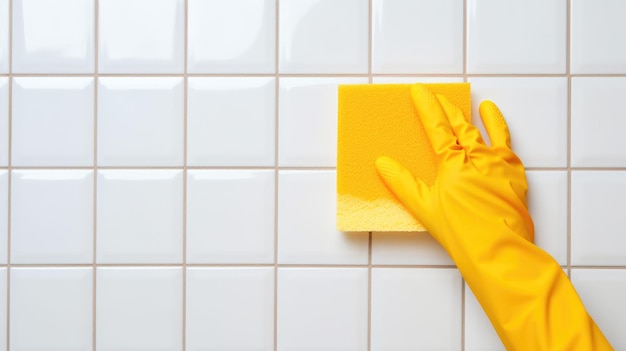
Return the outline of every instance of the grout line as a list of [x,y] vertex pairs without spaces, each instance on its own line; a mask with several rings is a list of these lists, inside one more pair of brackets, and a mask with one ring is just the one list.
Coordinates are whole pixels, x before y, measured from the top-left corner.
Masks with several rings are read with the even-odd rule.
[[[579,73],[569,74],[565,73],[545,74],[539,73],[535,74],[525,73],[447,73],[410,73],[372,73],[371,76],[375,78],[384,77],[414,77],[418,78],[422,77],[461,78],[466,76],[470,78],[548,78],[585,77],[598,78],[615,77],[622,78],[626,77],[626,73]],[[370,75],[366,73],[314,73],[309,74],[305,73],[280,73],[276,74],[270,73],[190,73],[186,74],[182,73],[173,73],[169,74],[165,73],[102,73],[96,75],[100,77],[123,77],[127,78],[152,77],[156,78],[163,77],[263,77],[271,78],[274,77],[290,77],[297,78],[320,77],[355,77],[368,78]],[[8,77],[10,76],[18,78],[23,77],[95,77],[92,73],[14,73],[6,74],[0,74],[0,77]]]
[[[315,166],[308,166],[304,167],[296,166],[243,166],[186,166],[181,166],[98,166],[98,170],[181,170],[185,169],[200,170],[274,170],[278,169],[283,170],[335,170],[337,167]],[[93,170],[95,166],[17,166],[11,168],[15,170]],[[0,167],[1,170],[9,167]]]
[[571,280],[571,202],[572,178],[571,155],[571,124],[572,88],[572,83],[570,59],[570,46],[571,34],[570,27],[571,1],[567,0],[566,5],[566,53],[566,64],[567,86],[567,167],[567,221],[566,225],[567,241],[566,245],[567,259],[567,275]]
[[467,11],[467,0],[463,0],[462,24],[463,28],[463,53],[462,51],[463,59],[462,57],[463,65],[463,81],[466,82],[468,81],[467,62],[467,47],[468,37],[469,33],[467,29],[468,24],[467,17],[468,16]]
[[97,222],[98,218],[97,214],[98,176],[98,90],[99,80],[98,75],[99,71],[98,67],[99,63],[99,0],[94,0],[94,84],[94,138],[93,142],[94,152],[93,157],[94,187],[93,192],[94,196],[93,205],[93,244],[92,289],[92,350],[97,350],[97,271]]
[[[187,263],[186,266],[190,268],[272,268],[276,266],[279,268],[304,268],[327,269],[338,268],[342,269],[349,268],[369,268],[370,264],[280,264],[276,265],[272,263],[262,264],[264,263]],[[159,263],[101,263],[94,265],[98,268],[151,268],[155,267],[170,268],[182,268],[184,264],[180,263],[171,264]],[[95,266],[90,263],[71,263],[49,264],[36,263],[32,264],[28,263],[21,263],[19,264],[11,263],[10,268],[91,268]],[[382,268],[387,269],[391,268],[396,269],[457,269],[456,265],[430,265],[426,264],[418,265],[395,265],[371,264],[372,269]],[[571,269],[607,269],[626,270],[626,265],[571,265]],[[8,268],[9,264],[0,264],[0,268]],[[567,265],[561,265],[562,269],[566,269]]]
[[373,81],[373,0],[369,0],[368,3],[368,72],[367,74],[368,78],[368,82],[370,85]]
[[187,257],[186,253],[187,249],[187,200],[188,178],[188,170],[187,166],[188,158],[188,137],[187,133],[188,121],[188,43],[189,11],[189,5],[188,0],[184,0],[184,42],[183,65],[184,69],[183,106],[183,173],[182,222],[182,256],[183,260],[182,275],[182,335],[181,339],[182,345],[182,350],[186,351],[187,342],[186,338],[187,314]]
[[[295,166],[281,166],[277,167],[273,166],[186,166],[188,167],[180,166],[97,166],[98,170],[181,170],[185,169],[192,170],[269,170],[296,171],[306,170],[319,171],[331,171],[336,170],[336,167],[316,166],[309,166],[305,167]],[[528,171],[540,171],[544,172],[559,171],[626,171],[626,167],[622,166],[612,167],[604,166],[606,167],[524,167]],[[23,170],[31,171],[44,170],[94,170],[95,166],[14,166],[10,167],[4,166],[0,170],[7,170],[11,169],[16,171]]]
[[[294,268],[301,269],[339,269],[354,268],[367,269],[371,266],[365,264],[339,265],[341,264],[279,264],[277,268],[283,268],[290,269]],[[275,264],[241,263],[208,264],[198,263],[191,264],[187,263],[186,268],[222,268],[226,269],[237,268],[274,268]],[[127,263],[121,263],[117,264],[96,264],[96,268],[179,268],[183,269],[183,264],[153,264],[147,263],[143,264]],[[73,264],[10,264],[11,268],[94,268],[94,264]],[[380,268],[385,269],[455,269],[458,267],[452,265],[448,266],[436,265],[390,265],[372,264],[371,268],[376,269]],[[571,265],[571,269],[577,269],[600,270],[606,269],[617,270],[626,270],[626,265],[599,265],[595,266],[589,265]],[[7,264],[0,264],[0,268],[9,268]],[[561,265],[560,268],[567,269],[567,265]]]
[[6,305],[6,350],[10,350],[10,327],[11,329],[10,317],[11,307],[10,309],[11,292],[10,288],[11,282],[11,236],[12,192],[12,117],[13,85],[13,64],[12,60],[13,38],[13,0],[8,0],[8,4],[9,8],[8,13],[9,36],[8,41],[8,61],[9,65],[8,84],[8,150],[7,199],[8,203],[7,220],[7,261],[6,294],[7,298]]
[[275,123],[274,136],[275,140],[274,155],[274,219],[274,257],[273,268],[274,276],[273,287],[274,291],[273,300],[273,347],[274,351],[278,351],[278,215],[279,165],[279,106],[280,84],[280,73],[279,75],[280,65],[279,59],[280,53],[280,0],[275,0],[275,26],[274,69],[274,83],[275,87],[274,94],[274,117]]
[[[97,170],[182,170],[186,169],[191,170],[270,170],[293,171],[307,170],[320,171],[331,171],[336,170],[336,167],[328,166],[186,166],[98,166]],[[608,166],[599,167],[591,166],[584,166],[566,167],[525,167],[525,171],[541,171],[545,172],[556,171],[626,171],[626,166],[621,166],[612,167]],[[14,166],[8,167],[0,167],[0,170],[29,170],[33,171],[40,170],[94,170],[95,166]]]

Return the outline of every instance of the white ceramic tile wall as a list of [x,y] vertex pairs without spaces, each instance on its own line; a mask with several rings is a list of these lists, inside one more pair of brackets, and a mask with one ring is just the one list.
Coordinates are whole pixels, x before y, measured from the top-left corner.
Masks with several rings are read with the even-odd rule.
[[270,351],[274,349],[274,269],[270,267],[232,268],[196,268],[188,268],[187,275],[186,305],[187,311],[187,325],[186,330],[187,350],[193,351],[214,350],[249,350]]
[[622,300],[626,287],[626,234],[620,221],[626,199],[626,113],[621,103],[626,90],[625,2],[616,0],[189,0],[0,0],[0,351],[31,350],[273,350],[503,350],[502,345],[444,250],[426,233],[338,233],[335,228],[336,86],[347,83],[472,82],[473,120],[484,131],[476,108],[483,99],[495,100],[509,121],[514,147],[528,168],[529,204],[536,228],[536,240],[571,276],[593,316],[617,349],[626,349],[620,327],[626,323]]
[[13,64],[11,69],[15,73],[88,73],[94,71],[94,47],[95,43],[94,16],[94,0],[58,0],[54,1],[40,0],[13,0],[12,34],[13,38],[12,49]]
[[456,269],[390,268],[376,268],[372,270],[371,314],[371,349],[379,351],[388,350],[461,350],[462,315],[461,311],[462,299],[462,278]]
[[88,349],[92,346],[93,294],[93,268],[15,268],[11,268],[10,307],[11,312],[10,349],[22,351],[33,350],[83,350]]
[[83,77],[72,78],[64,77],[23,77],[14,79],[12,95],[12,166],[93,166],[94,146],[94,83],[93,78]]

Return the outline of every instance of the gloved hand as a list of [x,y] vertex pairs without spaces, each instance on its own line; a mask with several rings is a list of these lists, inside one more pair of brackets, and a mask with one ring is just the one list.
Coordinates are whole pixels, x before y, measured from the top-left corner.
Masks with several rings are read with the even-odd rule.
[[439,164],[437,178],[434,184],[428,185],[416,178],[404,167],[392,159],[382,156],[376,162],[377,171],[387,186],[450,255],[492,323],[507,350],[533,351],[578,350],[613,350],[610,345],[587,312],[570,282],[557,262],[543,250],[533,244],[534,231],[526,200],[527,185],[523,164],[511,149],[508,128],[498,108],[489,100],[480,105],[480,114],[491,141],[491,146],[486,146],[478,130],[464,119],[462,112],[443,96],[433,94],[423,85],[417,84],[410,88],[415,107],[434,150]]

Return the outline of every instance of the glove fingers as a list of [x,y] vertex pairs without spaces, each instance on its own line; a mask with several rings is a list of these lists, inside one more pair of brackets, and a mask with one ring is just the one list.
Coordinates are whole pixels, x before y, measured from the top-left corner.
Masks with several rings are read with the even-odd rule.
[[430,188],[422,181],[414,177],[411,172],[402,165],[393,159],[385,156],[377,158],[375,165],[378,173],[386,185],[391,191],[410,212],[421,222],[424,215],[425,204],[430,193]]
[[444,111],[433,93],[421,84],[416,84],[411,87],[411,93],[414,105],[435,153],[440,156],[447,154],[451,148],[458,147],[457,143],[457,139],[453,132],[451,125]]
[[481,118],[489,136],[491,143],[491,147],[495,149],[502,148],[511,149],[510,133],[504,117],[499,109],[492,101],[486,100],[480,104],[479,110]]
[[438,94],[436,96],[443,109],[447,116],[460,145],[466,150],[470,151],[480,145],[485,145],[479,130],[468,122],[460,109],[444,96]]

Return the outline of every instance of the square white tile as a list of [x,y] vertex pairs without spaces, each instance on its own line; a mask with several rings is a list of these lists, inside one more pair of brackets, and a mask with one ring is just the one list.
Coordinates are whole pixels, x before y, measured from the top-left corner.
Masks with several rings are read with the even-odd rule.
[[439,77],[435,76],[374,76],[372,80],[376,84],[404,84],[427,83],[456,83],[463,82],[464,78],[460,76],[456,77],[450,76],[443,76]]
[[9,81],[7,77],[0,77],[0,167],[8,166],[9,158]]
[[426,0],[374,0],[372,4],[372,47],[372,70],[376,73],[463,73],[463,0],[430,1]]
[[527,196],[529,210],[534,223],[535,233],[534,243],[546,251],[562,266],[567,265],[567,242],[568,180],[567,171],[527,171],[526,174],[529,190]]
[[0,73],[9,73],[9,32],[10,34],[9,25],[10,21],[9,20],[10,13],[9,12],[9,0],[0,0]]
[[7,268],[0,268],[0,287],[4,287],[0,291],[0,330],[3,332],[0,332],[0,351],[6,351],[7,341],[7,291],[6,287],[8,283],[7,278]]
[[566,0],[516,0],[510,1],[488,0],[469,0],[467,4],[467,67],[468,73],[504,73],[527,74],[550,73],[554,74],[565,73],[566,65]]
[[279,10],[279,69],[281,73],[368,73],[368,1],[364,0],[281,0]]
[[93,263],[93,192],[93,170],[13,170],[11,185],[11,262],[20,264]]
[[183,320],[182,301],[183,283],[182,272],[181,268],[159,267],[147,267],[145,268],[97,268],[96,307],[96,348],[100,351],[119,351],[123,350],[146,351],[160,350],[181,351],[183,342]]
[[183,255],[183,170],[99,170],[97,186],[97,207],[96,258],[98,263],[182,263]]
[[270,351],[274,350],[274,268],[188,268],[187,273],[186,304],[186,349],[190,351],[221,350],[243,351],[247,350]]
[[99,79],[98,96],[98,164],[102,166],[182,166],[184,147],[184,89],[182,77],[107,77]]
[[626,40],[626,23],[623,19],[626,12],[626,3],[619,0],[599,0],[595,1],[571,0],[571,69],[573,73],[626,73],[626,48],[623,44]]
[[368,233],[345,233],[337,231],[335,222],[336,208],[335,171],[328,171],[304,170],[300,171],[280,171],[278,182],[278,262],[282,264],[368,264]]
[[469,287],[465,284],[465,351],[506,351],[506,349],[500,340],[493,326],[473,293]]
[[275,79],[262,77],[191,77],[188,81],[188,122],[187,126],[188,164],[195,166],[274,166],[276,110],[275,95]]
[[8,179],[9,174],[7,170],[0,170],[0,264],[6,264],[8,259],[7,255],[8,251],[8,205],[9,198],[8,197],[9,192]]
[[94,157],[94,79],[89,77],[21,77],[14,78],[12,96],[13,100],[12,109],[12,166],[88,166],[93,165]]
[[184,67],[184,27],[185,7],[184,0],[99,0],[99,33],[98,68],[100,73],[183,73]]
[[13,18],[12,69],[14,73],[94,73],[95,51],[95,33],[94,23],[95,17],[94,0],[13,0]]
[[275,69],[275,54],[276,0],[190,0],[188,14],[189,45],[188,50],[188,70],[192,73],[273,73]]
[[280,166],[317,166],[332,167],[336,165],[337,124],[337,92],[339,84],[367,84],[367,78],[327,78],[313,77],[311,78],[281,78],[279,85],[279,143],[278,162]]
[[626,306],[623,302],[626,295],[626,270],[622,269],[572,269],[571,279],[587,310],[607,339],[611,344],[615,350],[619,350],[626,349],[626,335],[623,331],[623,327],[626,323]]
[[278,272],[277,341],[278,351],[301,351],[312,350],[325,351],[338,350],[367,351],[368,321],[368,273],[366,268],[311,268],[307,269],[281,268]]
[[492,100],[502,111],[510,131],[513,151],[519,156],[526,167],[565,167],[567,163],[567,110],[568,106],[567,93],[567,78],[531,78],[469,78],[472,88],[472,122],[480,128],[484,139],[488,141],[488,135],[483,127],[478,108],[482,100]]
[[626,113],[626,109],[622,102],[626,93],[626,77],[576,77],[572,79],[571,146],[571,158],[572,166],[579,167],[621,167],[626,166],[626,139],[621,131],[626,129],[626,119],[621,117]]
[[274,198],[274,170],[189,170],[187,184],[187,263],[274,263],[274,215],[275,211]]
[[624,211],[626,207],[626,172],[622,171],[572,171],[571,210],[571,259],[573,265],[626,265],[626,253],[623,249],[626,245],[626,240],[623,223]]
[[462,278],[456,269],[374,268],[372,272],[371,301],[371,351],[396,350],[461,350],[462,316],[461,312],[462,300]]
[[93,314],[93,268],[11,268],[10,305],[10,349],[16,351],[24,351],[37,350],[45,351],[68,350],[86,350],[91,349],[93,340],[92,336]]
[[454,263],[440,244],[427,232],[374,232],[372,235],[372,264],[381,265],[454,265]]

